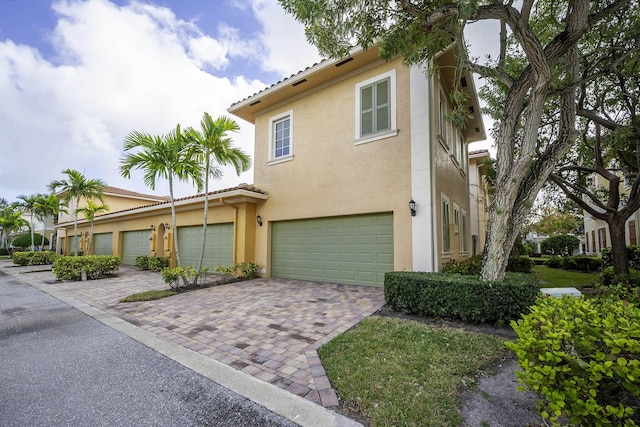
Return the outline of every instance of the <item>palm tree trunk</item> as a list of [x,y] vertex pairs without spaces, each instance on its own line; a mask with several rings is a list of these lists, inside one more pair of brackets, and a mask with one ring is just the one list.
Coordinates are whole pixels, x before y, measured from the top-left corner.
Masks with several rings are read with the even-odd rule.
[[78,204],[79,206],[79,197],[78,197],[75,202],[74,209],[73,207],[74,215],[74,236],[73,234],[74,242],[74,255],[78,257],[78,240],[77,236],[78,220],[78,215],[76,211],[77,207]]
[[30,216],[30,225],[31,231],[30,229],[31,235],[31,251],[35,251],[34,231],[33,215],[33,211],[31,211]]
[[92,248],[93,235],[94,229],[94,223],[92,219],[90,229],[90,233],[88,245],[87,254],[92,254],[91,248]]
[[[209,172],[210,164],[209,160],[209,156],[207,154],[205,173],[205,184],[204,195],[205,193],[204,206],[203,228],[202,235],[203,238],[201,254],[197,271],[198,273],[198,277],[202,269],[203,261],[205,252],[206,242],[206,237],[208,225],[208,192]],[[196,282],[198,280],[196,277]]]
[[182,265],[179,254],[178,233],[176,222],[176,218],[175,203],[173,189],[173,181],[171,173],[168,178],[169,184],[170,197],[171,207],[171,211],[173,227],[173,239],[176,255],[177,266],[179,267]]
[[44,251],[44,247],[45,245],[44,241],[46,230],[46,223],[48,216],[49,215],[45,215],[43,218],[43,229],[41,245],[41,251]]

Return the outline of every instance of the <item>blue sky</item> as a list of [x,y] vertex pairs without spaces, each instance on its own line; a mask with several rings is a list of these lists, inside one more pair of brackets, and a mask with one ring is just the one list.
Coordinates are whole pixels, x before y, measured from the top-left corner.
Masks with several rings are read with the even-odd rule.
[[[45,192],[49,181],[63,178],[61,171],[67,168],[83,171],[87,177],[104,179],[110,185],[153,194],[144,184],[139,174],[127,180],[119,176],[118,167],[124,137],[133,130],[159,134],[168,132],[178,124],[197,127],[204,111],[214,116],[226,115],[230,105],[320,60],[315,48],[306,42],[303,27],[286,14],[274,0],[0,0],[0,169],[0,197],[13,202],[18,195]],[[253,126],[237,118],[242,130],[234,136],[235,143],[253,156]],[[228,168],[222,180],[210,183],[213,189],[227,188],[243,182],[253,183],[252,171],[239,177]],[[195,193],[188,184],[177,187],[177,194],[183,196]],[[155,194],[168,194],[168,185],[158,182]]]

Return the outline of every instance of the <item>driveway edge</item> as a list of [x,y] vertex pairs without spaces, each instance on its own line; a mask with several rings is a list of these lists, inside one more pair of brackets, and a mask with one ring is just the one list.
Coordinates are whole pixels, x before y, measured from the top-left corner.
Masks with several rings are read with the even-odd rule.
[[108,326],[120,332],[201,375],[279,415],[302,426],[317,427],[331,426],[340,427],[350,427],[363,426],[360,423],[305,399],[196,352],[169,341],[79,300],[30,278],[20,273],[16,274],[5,269],[3,270],[14,278],[56,298]]

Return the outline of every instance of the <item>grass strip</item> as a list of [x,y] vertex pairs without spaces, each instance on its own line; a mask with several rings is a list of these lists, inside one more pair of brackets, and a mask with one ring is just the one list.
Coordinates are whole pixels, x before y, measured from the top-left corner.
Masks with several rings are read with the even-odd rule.
[[539,265],[535,265],[533,268],[533,273],[539,278],[541,287],[556,287],[560,288],[565,287],[573,287],[580,288],[597,284],[599,280],[599,273],[590,273],[571,271],[560,269],[551,268],[547,266]]
[[318,350],[331,382],[343,401],[346,415],[357,414],[368,418],[373,426],[451,426],[459,424],[460,418],[457,407],[463,387],[473,385],[480,369],[507,354],[503,338],[494,336],[439,327],[400,319],[372,316],[362,322],[355,328],[337,337]]
[[131,302],[148,301],[155,300],[175,295],[178,293],[172,290],[150,290],[147,291],[130,295],[121,300],[120,302]]

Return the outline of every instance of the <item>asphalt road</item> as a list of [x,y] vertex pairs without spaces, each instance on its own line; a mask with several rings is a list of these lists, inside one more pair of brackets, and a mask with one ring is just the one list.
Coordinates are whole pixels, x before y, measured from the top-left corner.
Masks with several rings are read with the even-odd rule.
[[17,280],[0,271],[0,426],[291,426],[295,425],[192,371],[52,297]]

